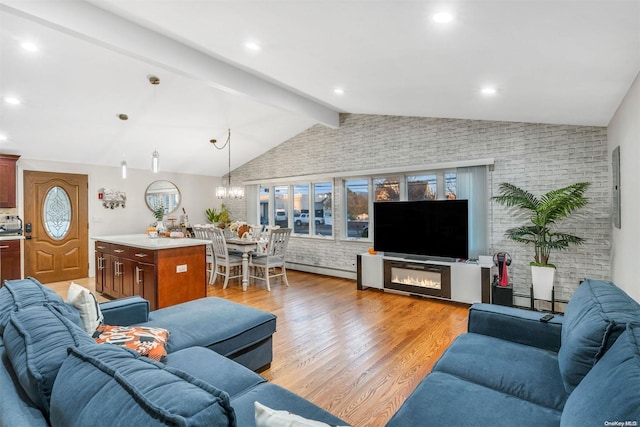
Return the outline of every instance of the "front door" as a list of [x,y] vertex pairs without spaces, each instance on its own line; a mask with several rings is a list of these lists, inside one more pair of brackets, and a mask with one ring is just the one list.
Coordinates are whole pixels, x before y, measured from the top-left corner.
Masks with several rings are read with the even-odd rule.
[[88,277],[88,179],[87,175],[24,171],[24,197],[25,249],[24,259],[25,267],[25,276],[31,276],[43,283],[50,283]]

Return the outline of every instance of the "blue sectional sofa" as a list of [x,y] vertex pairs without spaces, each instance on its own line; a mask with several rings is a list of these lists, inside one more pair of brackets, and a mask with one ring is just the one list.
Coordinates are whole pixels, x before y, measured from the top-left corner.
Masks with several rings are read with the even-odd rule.
[[[256,401],[271,410],[288,411],[310,419],[333,425],[347,424],[301,397],[267,381],[255,372],[269,365],[272,353],[271,341],[276,321],[275,315],[218,298],[206,298],[150,312],[148,303],[139,296],[100,304],[105,324],[121,326],[137,325],[168,329],[170,333],[166,348],[168,354],[161,363],[118,345],[97,343],[83,328],[79,313],[74,306],[67,304],[54,292],[32,279],[5,281],[0,291],[0,426],[144,426],[169,425],[196,426],[255,426]],[[266,412],[267,416],[276,417],[277,412]]]
[[542,313],[495,305],[477,304],[470,307],[468,333],[459,336],[445,352],[429,374],[421,382],[388,423],[387,427],[438,426],[490,426],[509,425],[542,427],[547,426],[579,427],[636,426],[640,423],[640,306],[623,291],[610,282],[586,280],[577,289],[569,302],[564,316],[557,315],[546,323],[540,321]]

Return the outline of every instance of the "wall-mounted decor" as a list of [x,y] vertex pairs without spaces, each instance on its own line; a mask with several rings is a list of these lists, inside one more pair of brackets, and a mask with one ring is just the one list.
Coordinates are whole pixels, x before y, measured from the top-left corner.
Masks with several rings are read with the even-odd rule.
[[126,200],[126,193],[116,190],[101,188],[98,191],[98,198],[102,201],[103,207],[109,209],[113,209],[119,207],[125,208]]
[[612,154],[613,194],[612,193],[613,209],[612,215],[613,217],[613,223],[616,228],[621,229],[621,206],[620,183],[620,147],[618,146],[613,150]]

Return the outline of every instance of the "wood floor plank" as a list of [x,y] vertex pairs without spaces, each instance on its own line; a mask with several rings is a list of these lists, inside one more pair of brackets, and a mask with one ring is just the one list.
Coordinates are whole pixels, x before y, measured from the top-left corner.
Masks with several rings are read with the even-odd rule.
[[[466,331],[468,315],[467,306],[437,300],[387,293],[375,290],[357,291],[355,281],[293,271],[288,271],[289,288],[277,280],[269,293],[263,285],[250,284],[247,292],[242,292],[240,282],[232,280],[227,289],[223,290],[220,282],[208,287],[208,295],[224,298],[277,314],[277,331],[274,335],[274,357],[270,368],[261,374],[270,381],[306,398],[356,427],[383,427],[422,379],[426,376],[442,353],[455,337]],[[68,283],[49,285],[65,296]],[[94,279],[82,279],[75,282],[92,289]]]

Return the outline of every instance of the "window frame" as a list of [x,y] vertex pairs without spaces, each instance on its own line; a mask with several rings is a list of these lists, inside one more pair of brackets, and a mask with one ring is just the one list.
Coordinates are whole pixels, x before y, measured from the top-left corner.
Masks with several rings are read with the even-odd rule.
[[[326,240],[335,238],[335,224],[331,223],[331,233],[328,235],[317,234],[316,225],[315,200],[315,188],[316,184],[330,184],[331,212],[332,219],[335,215],[335,183],[333,178],[328,179],[319,179],[311,181],[294,181],[283,183],[271,183],[258,185],[258,196],[256,200],[259,207],[260,205],[260,188],[268,188],[269,196],[267,211],[270,213],[267,225],[271,226],[276,225],[275,210],[275,187],[287,187],[287,191],[288,199],[286,204],[287,220],[287,227],[292,229],[291,237],[314,238]],[[295,233],[294,220],[295,222],[294,214],[295,196],[294,189],[301,186],[307,186],[308,190],[309,216],[309,225],[308,232],[304,233]],[[261,209],[257,209],[259,217]]]
[[[348,241],[373,242],[373,231],[372,224],[374,220],[373,206],[375,202],[376,190],[373,182],[382,178],[398,178],[399,184],[399,201],[408,201],[408,177],[412,176],[431,175],[436,176],[437,196],[436,200],[446,200],[446,183],[445,176],[448,174],[455,174],[457,180],[457,172],[456,168],[444,168],[442,169],[418,170],[413,170],[402,172],[385,173],[372,175],[352,176],[342,178],[342,205],[340,209],[343,219],[340,239]],[[348,236],[347,192],[347,182],[353,181],[366,180],[368,181],[368,230],[367,237],[352,237]]]

